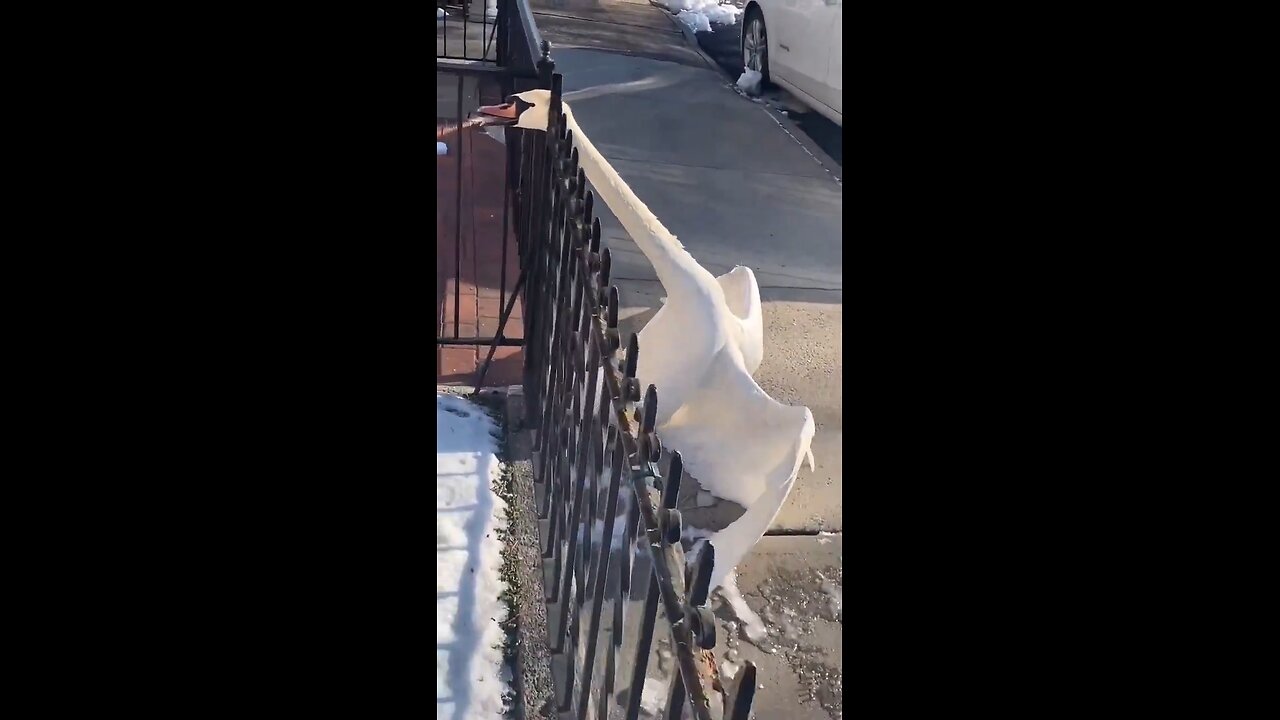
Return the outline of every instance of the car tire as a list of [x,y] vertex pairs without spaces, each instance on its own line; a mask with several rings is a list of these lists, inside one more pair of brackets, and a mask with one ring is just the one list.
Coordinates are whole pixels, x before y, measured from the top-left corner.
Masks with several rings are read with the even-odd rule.
[[[770,77],[768,61],[768,36],[763,16],[758,8],[752,7],[744,18],[740,42],[740,54],[745,69],[754,69],[761,73],[762,77],[761,91],[770,84]],[[752,49],[752,55],[747,54],[749,41],[755,45]],[[758,67],[751,67],[752,61],[758,58]]]

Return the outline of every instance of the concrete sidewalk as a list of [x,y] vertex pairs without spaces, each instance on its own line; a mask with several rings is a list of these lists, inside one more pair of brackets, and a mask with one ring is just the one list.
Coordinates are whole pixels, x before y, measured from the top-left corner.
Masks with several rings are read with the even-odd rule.
[[742,622],[721,598],[716,594],[712,604],[721,640],[716,651],[722,673],[735,675],[745,660],[757,665],[757,692],[753,707],[754,717],[794,720],[840,720],[842,716],[843,657],[843,535],[794,537],[764,537],[746,562],[738,567],[738,586],[747,605],[760,617],[768,632],[767,637],[749,640]]
[[[566,97],[585,131],[637,194],[703,265],[717,275],[739,264],[752,267],[761,286],[765,324],[765,359],[755,379],[777,400],[810,407],[818,424],[814,444],[817,472],[802,471],[789,500],[774,523],[774,530],[810,532],[842,530],[842,266],[842,187],[765,109],[734,92],[704,61],[676,63],[643,56],[636,24],[614,28],[616,35],[629,37],[622,52],[604,52],[553,45],[552,56],[565,79]],[[648,263],[607,210],[599,205],[606,242],[614,254],[613,275],[624,299],[624,332],[639,329],[660,307],[661,289]],[[646,3],[629,5],[671,25],[668,15]],[[685,42],[682,35],[672,35],[672,42]],[[607,0],[592,4],[609,7]]]

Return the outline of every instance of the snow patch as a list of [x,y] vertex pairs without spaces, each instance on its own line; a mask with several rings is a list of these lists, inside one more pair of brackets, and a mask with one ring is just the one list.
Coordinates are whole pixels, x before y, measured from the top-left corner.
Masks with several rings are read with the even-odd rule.
[[437,152],[437,156],[442,156],[447,155],[447,147],[446,143],[441,142],[437,142],[436,146]]
[[502,543],[497,531],[506,527],[506,505],[493,490],[493,483],[500,478],[501,466],[495,456],[497,427],[481,408],[459,397],[437,394],[437,517],[437,616],[437,716],[500,720],[505,712],[503,697],[510,685],[504,672],[503,646],[507,637],[500,623],[506,620],[508,609],[502,597],[507,587],[500,574]]
[[665,678],[647,677],[642,690],[640,708],[640,716],[647,720],[661,718],[670,692],[669,687],[669,681]]
[[705,15],[701,13],[686,11],[682,11],[677,14],[675,19],[694,33],[701,32],[710,32],[711,28],[709,18]]
[[819,574],[822,580],[820,587],[822,591],[827,597],[827,603],[831,618],[842,621],[842,588],[838,587],[829,579]]
[[722,4],[717,0],[662,0],[670,11],[676,13],[676,20],[694,32],[712,32],[711,24],[724,25],[735,25],[744,10],[731,4]]
[[748,68],[741,74],[736,83],[737,87],[744,92],[753,95],[759,95],[762,78],[762,73]]

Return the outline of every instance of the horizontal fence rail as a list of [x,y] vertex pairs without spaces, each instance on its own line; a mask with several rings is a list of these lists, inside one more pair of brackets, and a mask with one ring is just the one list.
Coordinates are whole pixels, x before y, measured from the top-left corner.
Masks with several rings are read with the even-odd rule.
[[[548,131],[512,130],[508,143],[512,173],[518,178],[514,215],[524,301],[526,425],[534,430],[534,475],[543,558],[557,718],[635,718],[644,717],[747,720],[755,686],[755,668],[748,662],[732,683],[719,677],[711,651],[717,638],[714,619],[706,604],[715,549],[708,542],[687,558],[681,542],[682,524],[676,501],[683,472],[679,453],[674,453],[665,478],[658,468],[662,445],[654,428],[659,390],[652,385],[642,391],[635,374],[640,350],[635,334],[629,337],[624,354],[618,328],[618,289],[610,285],[611,251],[601,247],[600,225],[561,108],[562,77],[554,74],[544,48],[540,79],[550,86],[552,103]],[[669,645],[675,668],[666,678],[653,677],[661,665],[657,644]],[[645,684],[661,679],[667,685],[655,703]]]

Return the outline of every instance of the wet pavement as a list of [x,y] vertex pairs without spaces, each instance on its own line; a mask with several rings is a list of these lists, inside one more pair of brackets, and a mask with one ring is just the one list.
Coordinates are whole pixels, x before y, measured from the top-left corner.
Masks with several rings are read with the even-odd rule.
[[757,545],[749,559],[737,569],[738,587],[750,608],[761,617],[768,634],[765,638],[749,639],[743,622],[717,592],[711,605],[719,622],[716,654],[722,676],[735,677],[746,660],[757,667],[757,689],[753,708],[755,717],[795,720],[842,720],[843,569],[841,535],[799,537],[767,536]]

